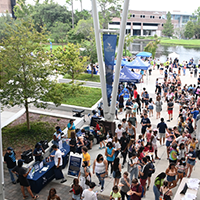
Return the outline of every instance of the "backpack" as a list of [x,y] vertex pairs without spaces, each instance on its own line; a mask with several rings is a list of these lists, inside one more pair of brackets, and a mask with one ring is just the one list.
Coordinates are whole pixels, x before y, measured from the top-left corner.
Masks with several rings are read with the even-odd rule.
[[149,174],[151,174],[155,173],[155,167],[151,161],[150,165],[150,169],[153,169],[149,171]]
[[144,190],[143,186],[140,184],[138,184],[137,188],[137,192],[139,192],[139,186],[141,185],[142,189],[141,199],[142,197],[143,199],[144,194]]

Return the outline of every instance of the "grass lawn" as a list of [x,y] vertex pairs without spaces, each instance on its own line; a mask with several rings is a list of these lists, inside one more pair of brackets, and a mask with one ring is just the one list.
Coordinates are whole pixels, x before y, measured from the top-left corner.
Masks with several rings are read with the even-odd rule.
[[102,97],[101,90],[102,89],[97,88],[81,87],[82,88],[80,92],[79,93],[74,95],[70,95],[66,93],[63,94],[65,94],[62,102],[64,104],[79,106],[86,107],[91,107]]
[[163,44],[167,44],[178,45],[189,46],[193,46],[197,47],[198,45],[200,48],[200,38],[199,40],[197,39],[191,40],[187,40],[179,39],[181,40],[177,39],[161,39],[161,42],[159,43]]
[[[89,81],[96,82],[100,82],[100,76],[98,75],[93,75],[93,76],[92,78],[91,74],[83,73],[79,75],[77,79],[78,80]],[[72,79],[71,78],[68,74],[65,74],[64,78],[68,79]]]
[[[62,45],[52,45],[52,49],[55,49],[60,46],[62,47]],[[45,49],[49,51],[50,51],[50,45],[46,45]]]

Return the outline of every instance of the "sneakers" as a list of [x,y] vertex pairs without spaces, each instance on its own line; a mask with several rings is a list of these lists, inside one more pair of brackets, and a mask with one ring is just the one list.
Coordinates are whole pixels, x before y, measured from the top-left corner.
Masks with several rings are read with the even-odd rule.
[[67,181],[66,179],[61,179],[63,180],[59,183],[63,183]]
[[15,184],[18,182],[14,181],[11,183]]
[[147,186],[147,190],[149,190],[149,186]]
[[170,119],[173,120],[173,118]]
[[99,149],[102,149],[100,146]]
[[103,192],[104,190],[104,188],[101,188],[100,192]]
[[167,122],[170,122],[170,120],[167,120]]
[[98,186],[99,188],[101,185],[101,183],[99,183]]
[[107,147],[103,146],[102,149]]

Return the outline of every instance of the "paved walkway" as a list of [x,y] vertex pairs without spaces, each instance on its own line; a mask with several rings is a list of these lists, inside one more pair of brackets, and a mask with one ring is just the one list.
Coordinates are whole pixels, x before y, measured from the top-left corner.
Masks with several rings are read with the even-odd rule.
[[[154,200],[154,196],[152,186],[153,188],[153,183],[156,176],[161,172],[165,171],[168,166],[169,162],[167,161],[166,148],[165,146],[160,146],[158,143],[158,154],[161,160],[155,162],[156,171],[152,177],[152,183],[149,189],[146,194],[146,199],[150,200]],[[68,193],[69,187],[72,183],[72,178],[67,177],[67,182],[61,185],[58,182],[54,181],[46,186],[40,193],[40,199],[46,199],[47,195],[48,195],[48,191],[51,187],[55,187],[58,191],[58,195],[62,195],[62,193],[66,194],[61,198],[67,200],[72,198]],[[148,82],[145,76],[145,83],[139,84],[138,87],[138,92],[141,93],[143,87],[146,87],[151,97],[155,98],[155,82],[156,78],[161,76],[157,70],[153,71],[152,76],[148,77]],[[12,199],[22,199],[20,195],[19,186],[9,185],[7,182],[6,189],[6,197],[11,200]],[[113,178],[106,178],[105,183],[105,189],[102,193],[102,195],[109,196],[110,193],[113,186]],[[99,150],[99,146],[95,145],[89,152],[91,156],[91,164],[99,153],[104,154],[104,150]],[[187,71],[186,77],[181,77],[183,84],[196,84],[197,79],[189,76],[189,71]],[[170,127],[177,125],[177,120],[179,108],[178,104],[175,104],[173,121],[166,123]],[[200,161],[196,159],[196,164],[193,172],[191,177],[200,178],[200,170],[199,172],[200,165]],[[166,122],[168,115],[166,109],[166,104],[165,102],[162,110],[161,117],[164,117]],[[154,129],[159,121],[155,117],[155,110],[154,112],[154,116],[150,118]],[[6,120],[5,114],[9,112],[17,112],[11,108],[6,110],[2,112],[2,120]],[[98,180],[94,174],[91,179],[98,184]],[[54,112],[62,114],[64,113],[63,111],[49,110],[49,112]],[[137,137],[140,133],[140,124],[137,129]],[[124,118],[124,114],[119,115],[119,119]],[[100,191],[100,188],[96,187],[94,191]],[[178,187],[176,187],[173,191],[174,195]],[[64,171],[65,176],[67,173],[67,167]],[[198,192],[198,199],[200,199],[200,192]],[[123,172],[126,170],[127,166],[125,165]],[[110,199],[107,197],[103,197],[103,199]],[[5,174],[6,179],[9,174]],[[141,119],[137,116],[138,121]],[[13,108],[16,109],[18,108]]]

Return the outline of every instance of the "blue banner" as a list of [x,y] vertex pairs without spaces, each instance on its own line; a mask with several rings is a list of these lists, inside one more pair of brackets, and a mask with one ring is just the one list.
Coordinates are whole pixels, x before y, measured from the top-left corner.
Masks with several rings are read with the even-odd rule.
[[115,54],[117,39],[117,35],[109,35],[105,34],[103,35],[104,51],[105,68],[106,78],[107,95],[108,101],[108,105],[110,105],[110,99],[112,92],[113,74],[114,66]]

